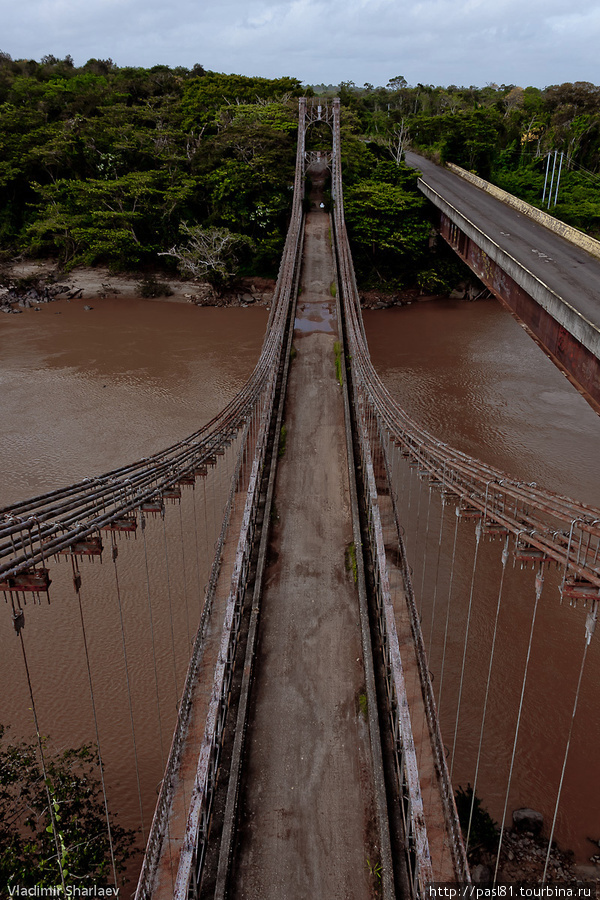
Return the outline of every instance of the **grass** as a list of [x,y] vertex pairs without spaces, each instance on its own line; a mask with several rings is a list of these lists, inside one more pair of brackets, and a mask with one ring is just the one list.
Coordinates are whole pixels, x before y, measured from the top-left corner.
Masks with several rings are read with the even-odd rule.
[[341,387],[343,383],[342,376],[342,366],[341,349],[341,345],[339,341],[336,341],[334,345],[335,365],[336,377]]
[[357,565],[356,548],[354,542],[353,543],[348,544],[345,551],[345,563],[346,571],[353,574],[352,575],[354,583],[357,584],[358,577],[357,570]]
[[370,876],[377,881],[381,881],[381,864],[378,862],[371,863],[370,858],[366,858],[367,866]]
[[335,282],[330,283],[330,293],[333,298],[337,297],[336,296],[337,291]]
[[362,692],[358,695],[358,700],[359,710],[363,717],[367,720],[368,712],[368,701],[366,693]]
[[297,350],[295,346],[292,345],[291,349],[290,350],[290,361],[292,361],[296,358],[297,354]]

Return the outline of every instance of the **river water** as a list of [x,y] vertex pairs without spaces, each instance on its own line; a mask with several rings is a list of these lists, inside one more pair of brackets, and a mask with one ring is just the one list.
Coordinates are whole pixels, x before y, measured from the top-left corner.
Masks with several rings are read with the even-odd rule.
[[[486,717],[483,712],[500,574],[501,541],[482,541],[475,568],[473,523],[460,522],[451,602],[446,599],[446,586],[436,593],[434,576],[441,515],[436,497],[428,508],[428,492],[409,471],[405,481],[409,512],[404,501],[407,550],[441,717],[442,733],[451,762],[457,733],[453,780],[455,786],[474,783],[482,720],[484,724],[477,792],[495,819],[501,822],[509,781],[508,824],[514,807],[532,807],[543,812],[548,835],[557,796],[584,645],[585,610],[560,603],[557,572],[548,571],[535,623],[512,779],[509,775],[534,604],[533,571],[523,572],[507,563]],[[439,438],[513,476],[600,508],[600,419],[509,313],[494,300],[471,303],[435,301],[365,313],[365,325],[373,362],[393,396],[416,421]],[[573,849],[581,862],[596,851],[587,838],[600,838],[600,776],[594,763],[600,739],[597,687],[600,677],[600,643],[596,635],[587,655],[560,802],[555,836],[561,846]],[[453,507],[446,514],[438,572],[452,572]],[[468,643],[464,642],[470,592],[474,591]],[[462,682],[462,705],[457,701]]]
[[104,299],[94,301],[93,311],[84,310],[85,301],[59,301],[18,316],[3,315],[0,322],[0,392],[2,408],[0,506],[108,470],[159,450],[186,436],[217,413],[244,383],[258,358],[268,312],[260,308],[201,308],[188,304],[153,301]]
[[[162,449],[192,433],[222,409],[247,380],[260,354],[268,312],[260,308],[211,309],[170,302],[94,299],[92,311],[84,310],[85,301],[60,301],[20,315],[0,317],[0,507],[112,469]],[[234,448],[192,488],[183,488],[182,504],[167,504],[164,519],[148,517],[146,529],[130,540],[117,538],[118,559],[112,564],[108,535],[103,535],[103,559],[80,560],[82,623],[68,560],[51,563],[50,605],[26,603],[23,637],[41,732],[48,737],[49,751],[96,742],[95,718],[105,767],[110,809],[119,813],[119,824],[138,830],[138,846],[143,845],[152,816],[177,713],[177,708],[229,486]],[[10,607],[1,602],[0,653],[0,723],[11,726],[8,739],[34,738],[32,715],[20,645],[12,628]],[[140,861],[139,852],[126,871],[134,888]],[[84,636],[89,654],[92,690],[87,676]]]
[[[82,302],[59,302],[25,314],[0,318],[0,506],[110,469],[160,449],[195,430],[220,410],[243,384],[258,358],[268,314],[262,309],[211,309],[157,301],[94,300],[94,310],[84,311]],[[389,389],[415,419],[440,438],[516,476],[600,506],[600,420],[512,318],[492,300],[472,304],[433,301],[404,308],[366,312],[365,322],[373,360]],[[149,524],[150,568],[164,555],[183,569],[184,603],[174,621],[170,604],[154,608],[156,643],[150,644],[144,576],[140,541],[120,544],[119,557],[125,589],[124,610],[146,831],[169,739],[197,612],[187,604],[190,558],[161,536],[160,524]],[[49,607],[27,608],[25,633],[43,728],[58,748],[94,739],[87,689],[68,566],[57,566]],[[123,748],[129,725],[121,652],[122,635],[114,602],[111,563],[86,564],[83,595],[99,599],[86,605],[94,676],[98,685],[100,729],[113,807],[120,810],[123,824],[140,827],[132,752]],[[580,707],[558,838],[583,858],[591,852],[585,837],[600,837],[600,782],[592,764],[600,737],[595,691],[588,687]],[[550,740],[545,712],[531,723],[524,770],[515,804],[550,806],[548,783],[554,790],[562,761],[564,739]],[[22,661],[7,607],[0,635],[0,676],[3,686],[0,722],[13,725],[13,737],[31,736],[32,725]],[[554,660],[541,650],[537,663],[551,677],[557,667],[579,658],[581,621],[553,601],[544,608],[543,627],[552,633]],[[218,483],[207,480],[181,518],[177,507],[168,508],[166,521],[172,532],[196,529],[206,499],[216,528],[223,502]],[[514,705],[521,685],[521,655],[508,649],[502,657],[504,691]],[[569,713],[573,690],[571,676],[564,683],[544,682],[534,695],[537,707],[550,692],[554,704]],[[484,772],[481,792],[498,819],[501,793]],[[513,724],[507,711],[492,737],[504,749]],[[169,674],[156,679],[156,702],[146,697],[152,678],[152,654]],[[472,780],[472,752],[456,768],[461,784]],[[599,678],[598,639],[593,642],[587,674]],[[206,523],[207,557],[215,537]],[[111,613],[100,602],[109,592]],[[207,574],[198,570],[198,593]]]

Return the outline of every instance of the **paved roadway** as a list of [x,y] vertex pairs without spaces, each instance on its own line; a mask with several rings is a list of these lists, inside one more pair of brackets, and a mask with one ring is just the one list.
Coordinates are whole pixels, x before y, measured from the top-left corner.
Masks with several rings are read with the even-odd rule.
[[600,328],[600,260],[524,215],[457,175],[414,153],[406,152],[406,163],[421,171],[425,182],[471,221],[514,258],[597,327]]
[[365,691],[357,588],[345,565],[345,549],[353,540],[342,394],[336,379],[334,346],[336,339],[335,303],[330,290],[334,275],[329,235],[330,216],[318,210],[307,215],[302,275],[294,337],[297,355],[291,365],[285,408],[287,435],[285,452],[278,464],[274,503],[284,514],[274,527],[263,595],[255,678],[247,741],[247,767],[241,797],[241,828],[233,867],[231,897],[237,900],[368,900],[375,895],[371,871],[378,861],[373,774],[367,723],[361,711],[360,696]]

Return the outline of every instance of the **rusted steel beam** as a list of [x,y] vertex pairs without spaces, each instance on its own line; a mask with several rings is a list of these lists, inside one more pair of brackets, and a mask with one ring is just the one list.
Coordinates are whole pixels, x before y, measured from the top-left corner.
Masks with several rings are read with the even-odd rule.
[[566,325],[559,322],[497,262],[442,209],[440,213],[440,232],[443,238],[505,307],[521,322],[544,351],[561,370],[565,373],[594,409],[600,413],[600,360]]
[[0,591],[11,593],[16,593],[20,592],[29,593],[38,593],[47,592],[51,583],[48,570],[45,568],[32,569],[18,575],[10,577],[0,583]]

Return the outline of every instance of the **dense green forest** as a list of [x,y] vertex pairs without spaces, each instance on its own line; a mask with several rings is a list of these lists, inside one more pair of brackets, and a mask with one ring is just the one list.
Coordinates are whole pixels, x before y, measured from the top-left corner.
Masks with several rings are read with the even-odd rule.
[[[416,186],[416,174],[401,162],[407,145],[441,162],[451,160],[540,206],[548,151],[565,152],[558,205],[551,212],[594,235],[600,231],[600,201],[596,200],[600,160],[600,88],[588,83],[565,84],[544,89],[489,85],[483,88],[409,86],[402,77],[392,78],[386,87],[342,85],[306,87],[294,78],[251,78],[183,67],[119,68],[109,60],[92,60],[77,68],[71,59],[14,60],[0,52],[0,259],[7,261],[18,255],[56,258],[64,271],[77,265],[108,264],[114,270],[176,269],[178,255],[180,269],[221,284],[236,274],[275,275],[284,240],[291,197],[296,143],[297,97],[315,93],[341,96],[346,214],[361,283],[396,288],[413,285],[432,290],[447,290],[458,276],[455,260],[442,248],[432,251],[430,213]],[[331,138],[317,130],[311,136],[312,146],[327,145]]]
[[360,121],[362,132],[380,143],[387,143],[392,153],[407,144],[441,162],[452,161],[541,207],[547,156],[555,151],[564,154],[558,203],[550,207],[552,214],[590,233],[600,234],[600,87],[587,82],[566,83],[545,88],[489,85],[484,88],[428,85],[408,86],[403,77],[391,79],[386,88],[374,88],[369,84],[360,89],[351,84],[340,85],[342,102],[353,109]]

